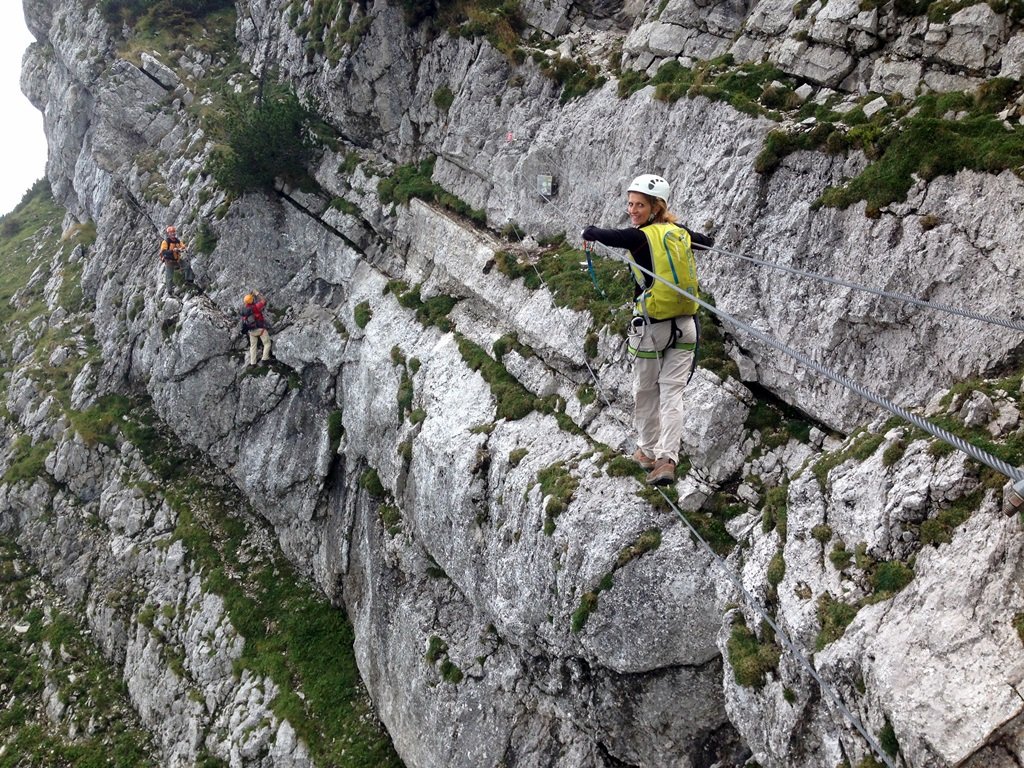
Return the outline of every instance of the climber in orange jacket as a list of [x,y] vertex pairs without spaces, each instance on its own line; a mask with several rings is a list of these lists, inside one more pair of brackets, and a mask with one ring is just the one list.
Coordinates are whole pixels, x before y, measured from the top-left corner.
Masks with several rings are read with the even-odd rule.
[[159,257],[163,266],[164,276],[164,287],[169,294],[173,292],[173,278],[175,270],[181,270],[185,282],[193,283],[194,278],[189,261],[184,255],[186,244],[177,238],[176,229],[173,225],[166,227],[166,236],[161,243]]

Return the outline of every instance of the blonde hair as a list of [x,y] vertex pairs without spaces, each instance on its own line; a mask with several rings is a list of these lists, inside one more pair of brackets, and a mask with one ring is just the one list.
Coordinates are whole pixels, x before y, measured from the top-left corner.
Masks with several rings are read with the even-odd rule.
[[667,203],[662,199],[647,195],[645,195],[651,203],[652,211],[653,223],[661,223],[676,224],[678,220],[676,216],[668,210]]

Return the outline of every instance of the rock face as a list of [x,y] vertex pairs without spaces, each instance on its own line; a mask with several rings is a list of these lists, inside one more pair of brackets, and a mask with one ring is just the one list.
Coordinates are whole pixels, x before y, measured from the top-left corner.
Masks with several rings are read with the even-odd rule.
[[[140,495],[140,484],[155,484],[129,445],[90,444],[70,415],[115,392],[144,393],[160,419],[256,512],[293,568],[348,613],[361,677],[401,759],[409,766],[741,766],[750,754],[763,766],[853,765],[872,751],[838,702],[887,750],[912,766],[1019,764],[1024,594],[1017,587],[1019,521],[999,514],[999,492],[966,459],[874,418],[861,399],[742,331],[728,340],[746,383],[699,368],[692,382],[679,501],[716,551],[702,545],[671,507],[642,487],[616,454],[631,452],[629,361],[617,332],[557,299],[558,284],[531,289],[496,266],[510,250],[535,251],[537,239],[621,220],[621,189],[638,172],[657,169],[673,182],[672,207],[692,229],[715,232],[720,249],[997,316],[1016,317],[1024,187],[1017,175],[965,172],[921,182],[878,215],[811,205],[823,192],[864,168],[864,157],[799,151],[766,176],[753,163],[774,123],[706,98],[658,101],[649,86],[620,99],[613,81],[563,104],[560,87],[529,55],[520,64],[481,37],[436,34],[387,3],[345,6],[350,37],[314,45],[300,23],[325,3],[238,2],[235,32],[243,60],[257,74],[272,70],[317,105],[339,140],[310,167],[313,184],[228,198],[203,171],[213,147],[196,110],[228,55],[194,45],[125,59],[99,8],[83,0],[24,0],[36,40],[26,58],[22,87],[46,117],[51,188],[73,223],[95,222],[96,240],[77,260],[92,333],[75,332],[96,351],[64,399],[40,384],[34,351],[50,327],[71,327],[56,278],[41,316],[11,338],[4,429],[45,451],[44,478],[0,485],[0,525],[85,616],[102,649],[121,669],[131,702],[170,766],[211,755],[238,765],[309,765],[310,748],[273,706],[278,694],[269,678],[230,673],[247,640],[233,625],[222,597],[192,569],[188,542],[165,538],[184,523],[164,491]],[[1021,48],[1017,22],[983,4],[961,9],[941,24],[851,2],[522,4],[529,27],[554,37],[565,57],[621,50],[625,67],[653,72],[667,60],[768,60],[806,84],[802,97],[964,87],[1013,69]],[[810,290],[795,277],[715,253],[701,255],[700,278],[720,309],[905,407],[921,408],[955,382],[1011,361],[1017,334],[831,285]],[[397,165],[436,155],[432,181],[486,216],[486,228],[417,198],[402,206],[382,200],[378,185]],[[1020,393],[999,382],[947,410],[965,426],[1001,438],[1018,429]],[[174,221],[190,240],[203,229],[217,245],[190,253],[198,287],[167,294],[153,254],[160,229]],[[271,298],[275,364],[247,370],[236,324],[239,296],[255,287]],[[819,425],[857,435],[794,437],[759,421],[765,393],[802,411]],[[829,692],[788,652],[749,677],[748,664],[778,651],[759,604],[810,660]],[[50,367],[84,356],[71,345],[46,351]],[[123,583],[137,590],[135,605],[116,603]],[[22,460],[12,447],[0,456],[5,473]],[[554,197],[537,194],[540,176],[554,178]],[[509,413],[509,398],[526,399],[529,413]]]

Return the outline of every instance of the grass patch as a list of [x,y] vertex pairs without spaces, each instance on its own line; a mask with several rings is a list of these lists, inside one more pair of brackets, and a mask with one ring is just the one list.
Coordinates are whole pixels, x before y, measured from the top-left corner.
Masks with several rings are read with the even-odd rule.
[[337,63],[345,56],[347,48],[349,55],[357,50],[371,20],[370,16],[364,16],[349,25],[353,4],[347,0],[312,0],[308,7],[308,13],[301,13],[305,9],[293,2],[288,17],[289,26],[301,37],[305,38],[305,52],[307,62],[311,62],[319,55],[323,56],[328,62]]
[[541,487],[542,498],[548,499],[545,506],[544,533],[549,536],[553,534],[555,527],[555,519],[568,507],[579,484],[579,480],[572,476],[565,463],[560,461],[541,470],[537,475],[537,482]]
[[384,498],[386,493],[383,485],[376,470],[371,467],[364,471],[359,480],[359,486],[373,499],[380,500]]
[[769,673],[777,669],[781,650],[775,642],[763,642],[747,627],[743,617],[738,615],[733,624],[727,646],[727,651],[729,663],[733,670],[733,676],[736,683],[741,686],[759,689],[765,685]]
[[372,317],[372,310],[368,301],[363,301],[356,305],[353,312],[354,321],[359,328],[364,329]]
[[33,444],[30,436],[26,434],[20,434],[14,441],[11,463],[3,477],[3,482],[7,484],[15,484],[25,481],[32,482],[36,479],[46,474],[45,460],[54,447],[52,439]]
[[[697,366],[712,372],[724,381],[729,378],[739,379],[739,372],[736,363],[729,357],[725,344],[725,334],[718,317],[703,307],[698,310],[697,319],[700,325],[700,338],[697,354]],[[714,297],[705,292],[701,294],[702,299],[713,306],[715,305]]]
[[411,198],[416,197],[428,202],[434,202],[482,226],[487,225],[486,211],[474,209],[463,201],[445,190],[431,180],[436,158],[430,157],[417,164],[404,165],[395,168],[391,176],[380,180],[377,191],[382,203],[408,204]]
[[874,434],[861,430],[854,435],[848,443],[846,448],[824,456],[813,465],[812,472],[817,480],[822,491],[827,489],[828,472],[852,459],[861,462],[865,461],[874,454],[885,438],[880,434]]
[[1024,612],[1014,614],[1012,621],[1012,625],[1021,641],[1022,645],[1024,645]]
[[984,493],[981,489],[959,500],[951,506],[938,512],[935,516],[921,523],[919,538],[922,545],[937,545],[951,542],[954,531],[964,522],[980,507]]
[[516,467],[529,452],[529,450],[525,448],[517,448],[519,449],[514,449],[509,453],[508,460],[509,467]]
[[[0,631],[0,689],[5,690],[5,705],[0,711],[0,740],[6,747],[0,755],[0,768],[28,765],[113,766],[155,766],[153,739],[140,726],[119,673],[104,657],[71,614],[61,611],[13,541],[0,535],[0,600],[6,621]],[[66,706],[57,725],[51,722],[47,707],[52,696]],[[27,633],[18,636],[10,627],[19,622],[29,625]],[[42,659],[41,643],[46,642],[54,652]],[[77,734],[69,738],[69,728]]]
[[454,94],[450,88],[446,86],[440,86],[434,91],[433,98],[434,105],[442,112],[447,113],[454,102]]
[[[616,327],[623,335],[632,312],[632,279],[626,266],[610,258],[593,258],[595,274],[603,296],[594,286],[586,266],[580,264],[586,260],[586,253],[568,245],[562,235],[549,242],[535,258],[521,260],[507,251],[495,253],[495,263],[500,272],[512,279],[522,279],[527,288],[538,289],[545,285],[551,291],[554,305],[578,311],[587,311],[592,315],[596,330],[608,326]],[[596,354],[596,336],[594,342]]]
[[431,636],[428,641],[428,647],[424,657],[430,666],[436,666],[440,661],[439,672],[442,679],[450,684],[457,685],[463,678],[463,674],[460,668],[451,661],[448,654],[449,647],[439,636]]
[[[233,517],[225,511],[248,507],[238,492],[205,480],[204,461],[178,444],[145,403],[128,403],[120,425],[125,434],[142,452],[148,467],[161,478],[164,496],[178,516],[173,538],[182,541],[203,581],[204,588],[221,596],[232,624],[245,639],[243,655],[236,663],[236,672],[246,669],[271,679],[280,689],[272,707],[278,716],[289,720],[317,763],[368,767],[401,765],[385,732],[377,725],[355,663],[352,628],[343,611],[333,608],[298,575],[279,553],[242,565],[239,557],[246,549],[250,518]],[[373,485],[368,473],[360,480],[364,488]]]
[[[700,96],[713,100],[726,102],[738,111],[754,116],[761,115],[776,117],[776,110],[782,108],[796,108],[800,103],[793,93],[797,81],[769,63],[736,65],[732,56],[728,55],[697,63],[691,68],[684,67],[677,61],[668,61],[649,79],[640,73],[629,73],[619,78],[618,95],[625,98],[648,84],[654,86],[654,99],[673,102],[685,97],[691,99]],[[777,81],[781,86],[773,86]]]
[[847,604],[836,600],[827,594],[819,597],[817,605],[820,630],[815,641],[815,650],[819,651],[842,636],[847,626],[852,622],[859,610],[859,606]]
[[535,410],[545,410],[545,403],[530,392],[499,362],[490,357],[483,349],[460,334],[456,334],[457,343],[462,357],[471,370],[479,372],[489,386],[497,404],[497,417],[514,421],[522,418]]
[[762,511],[762,532],[767,533],[774,529],[778,531],[781,541],[785,541],[787,536],[788,508],[787,504],[788,494],[788,484],[766,490]]
[[792,438],[806,445],[810,439],[811,423],[795,409],[781,401],[766,399],[759,397],[748,413],[744,426],[748,431],[757,431],[761,433],[761,447],[770,450],[786,445]]
[[424,326],[434,326],[445,332],[451,331],[453,327],[448,316],[459,300],[455,297],[444,295],[438,295],[424,301],[421,296],[421,285],[416,285],[410,289],[402,281],[394,280],[388,283],[388,289],[394,294],[400,305],[406,308],[415,310],[416,319]]
[[535,52],[532,59],[537,63],[542,73],[561,86],[560,103],[564,104],[573,99],[581,96],[603,85],[607,80],[596,66],[589,63],[581,57],[572,58],[557,56],[553,58],[539,52]]

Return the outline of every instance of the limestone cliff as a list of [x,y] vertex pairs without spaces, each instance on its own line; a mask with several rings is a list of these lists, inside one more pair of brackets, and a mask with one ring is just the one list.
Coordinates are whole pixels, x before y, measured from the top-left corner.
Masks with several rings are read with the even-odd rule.
[[[44,231],[21,244],[19,281],[5,298],[0,525],[16,581],[33,568],[119,676],[143,746],[158,764],[492,766],[868,766],[877,758],[844,710],[853,714],[893,763],[919,767],[1021,765],[1024,597],[1019,586],[1020,521],[1001,515],[1002,478],[873,409],[760,341],[707,321],[706,361],[689,385],[685,461],[672,496],[712,545],[708,549],[631,467],[629,365],[620,334],[623,308],[591,287],[573,234],[588,223],[619,224],[624,183],[650,169],[673,181],[673,207],[692,228],[715,233],[719,249],[1006,319],[1019,316],[1021,88],[1024,45],[1016,6],[888,3],[541,3],[458,5],[242,0],[223,10],[157,17],[84,0],[24,0],[35,42],[25,57],[22,87],[44,114],[50,150],[46,173],[69,239]],[[1019,464],[1021,382],[1017,332],[770,270],[721,252],[701,255],[701,283],[720,309]],[[310,164],[257,191],[231,194],[210,174],[230,98],[281,82],[317,108],[321,143]],[[257,287],[274,313],[274,364],[246,368],[237,325],[239,297]],[[164,290],[154,246],[170,222],[191,242],[196,285]],[[38,616],[18,602],[26,653],[54,658],[54,611]],[[79,738],[78,711],[44,695],[45,718],[69,741]],[[825,688],[775,636],[758,611],[765,610],[810,659]],[[901,137],[936,153],[900,164]],[[356,715],[342,726],[331,701],[342,688]],[[343,652],[353,652],[361,683],[343,675]],[[928,138],[957,140],[953,161]],[[604,288],[627,276],[603,263]]]

